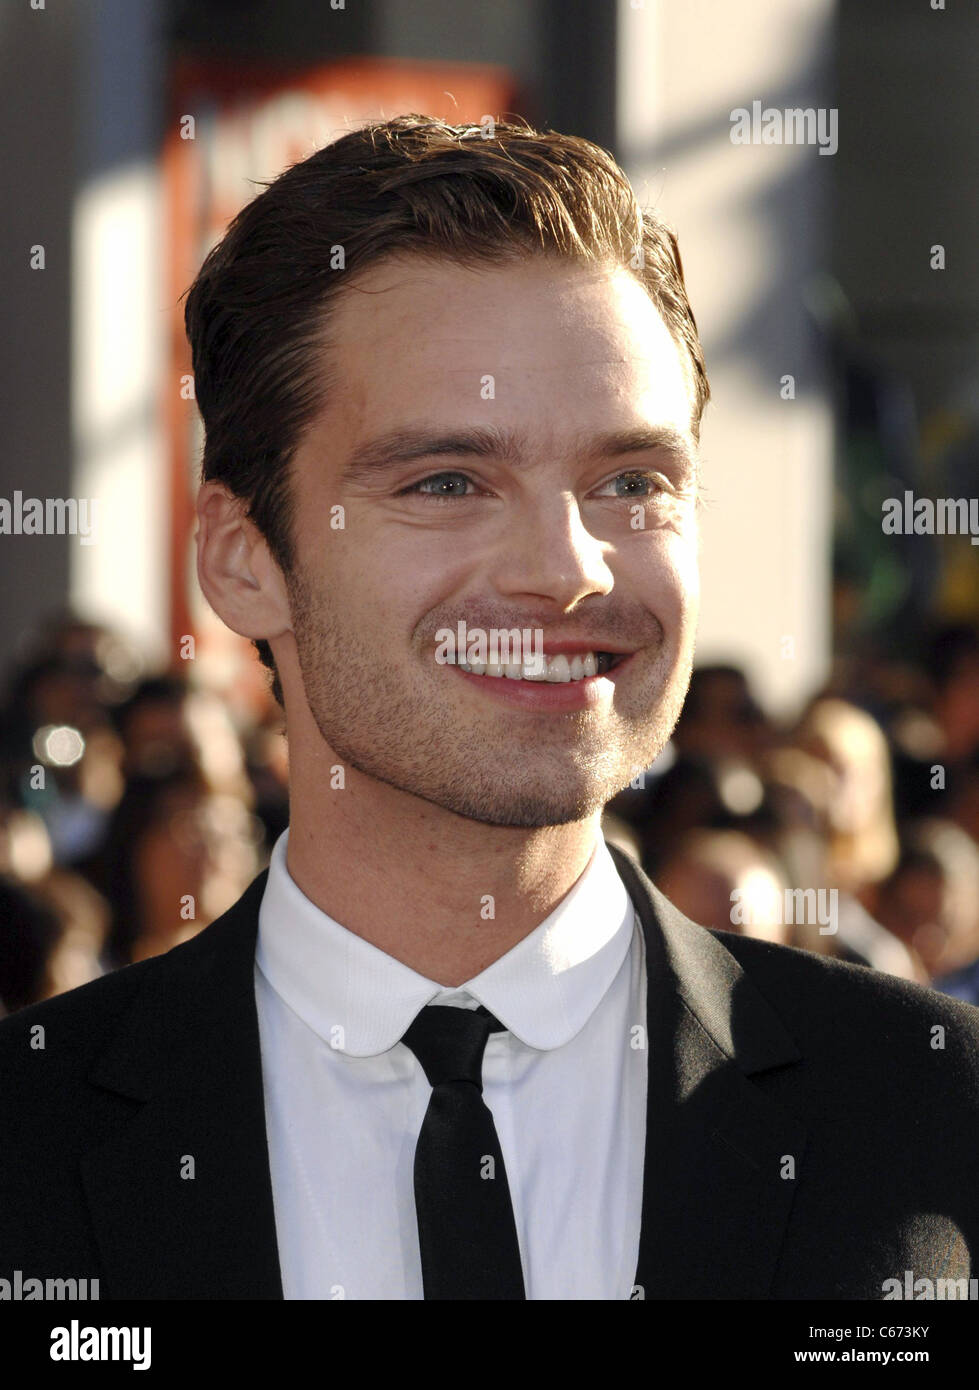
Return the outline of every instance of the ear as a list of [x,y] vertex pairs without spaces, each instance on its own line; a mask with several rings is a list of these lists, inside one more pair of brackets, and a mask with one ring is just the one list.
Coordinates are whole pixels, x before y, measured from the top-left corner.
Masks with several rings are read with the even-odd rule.
[[197,497],[198,532],[197,537],[197,566],[200,585],[210,605],[229,628],[247,638],[271,640],[292,629],[287,589],[281,570],[273,558],[263,537],[247,514],[247,504],[218,482],[205,482]]

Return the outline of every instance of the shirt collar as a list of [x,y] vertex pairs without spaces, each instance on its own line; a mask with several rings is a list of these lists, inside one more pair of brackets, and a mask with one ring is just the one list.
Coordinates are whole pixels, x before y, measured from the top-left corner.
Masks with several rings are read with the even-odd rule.
[[454,990],[433,982],[337,923],[303,894],[287,871],[287,830],[274,845],[259,916],[256,963],[268,982],[293,1012],[335,1049],[356,1057],[381,1054],[399,1042],[419,1011],[429,1003],[481,1003],[516,1037],[534,1049],[549,1050],[563,1045],[580,1032],[608,990],[629,949],[635,923],[633,906],[602,838],[587,867],[553,912],[517,945],[482,972]]

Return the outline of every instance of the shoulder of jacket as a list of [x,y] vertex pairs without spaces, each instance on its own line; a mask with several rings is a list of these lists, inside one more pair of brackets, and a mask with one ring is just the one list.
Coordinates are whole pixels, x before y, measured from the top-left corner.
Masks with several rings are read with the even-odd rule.
[[828,1042],[835,1038],[844,1052],[858,1048],[864,1057],[875,1052],[890,1058],[903,1051],[919,1060],[925,1052],[935,1061],[955,1059],[958,1076],[963,1065],[979,1079],[979,1008],[925,985],[900,979],[877,970],[812,952],[713,929],[710,934],[731,953],[744,973],[784,1020],[789,1031],[814,1033]]

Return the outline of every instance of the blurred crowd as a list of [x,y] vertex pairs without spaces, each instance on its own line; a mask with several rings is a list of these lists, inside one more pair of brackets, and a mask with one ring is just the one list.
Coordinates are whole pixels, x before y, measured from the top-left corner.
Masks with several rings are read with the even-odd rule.
[[109,970],[161,953],[191,936],[233,904],[259,870],[288,819],[287,757],[280,713],[272,701],[244,728],[217,694],[196,687],[185,673],[148,673],[138,652],[107,629],[68,617],[51,622],[7,681],[0,720],[0,1005],[6,1013],[82,984]]
[[[870,652],[848,665],[789,723],[766,716],[744,671],[724,664],[697,668],[680,721],[667,750],[606,809],[605,838],[626,847],[679,910],[700,923],[830,955],[939,988],[979,1004],[979,632],[963,624],[932,632],[913,661]],[[51,621],[6,680],[0,724],[0,1011],[11,1012],[187,940],[234,902],[261,867],[288,819],[287,752],[280,713],[272,700],[246,717],[181,672],[151,673],[131,645],[102,627],[68,616]]]
[[830,683],[792,720],[780,724],[766,716],[744,672],[726,664],[695,669],[684,709],[670,745],[608,808],[604,834],[637,856],[652,880],[681,911],[698,923],[834,956],[938,988],[979,1004],[979,632],[966,625],[950,625],[930,633],[913,660],[869,651],[859,659],[842,664]]

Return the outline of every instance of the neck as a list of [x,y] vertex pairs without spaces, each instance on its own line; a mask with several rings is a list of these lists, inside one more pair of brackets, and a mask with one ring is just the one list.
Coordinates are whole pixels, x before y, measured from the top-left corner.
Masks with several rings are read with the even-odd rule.
[[343,790],[330,788],[330,767],[340,761],[323,744],[313,756],[294,757],[290,789],[290,823],[287,863],[291,877],[308,899],[343,926],[426,977],[446,987],[456,987],[488,967],[536,928],[568,893],[587,866],[600,839],[600,810],[583,821],[531,829],[491,826],[463,817],[345,767]]

